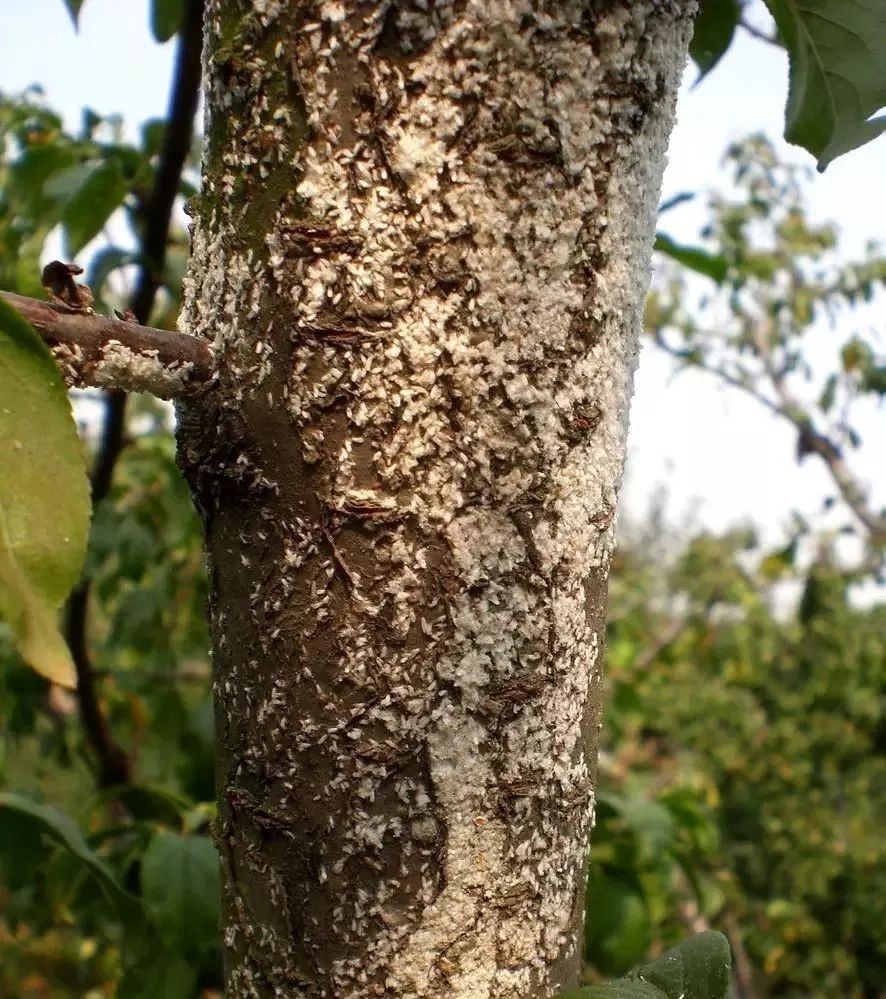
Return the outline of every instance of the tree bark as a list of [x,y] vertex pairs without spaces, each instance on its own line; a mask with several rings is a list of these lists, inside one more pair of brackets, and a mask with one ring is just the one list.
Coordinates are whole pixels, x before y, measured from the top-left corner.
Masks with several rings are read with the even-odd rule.
[[238,997],[439,997],[496,999],[546,996],[577,982],[587,846],[592,819],[607,579],[639,332],[665,148],[691,26],[692,0],[458,0],[446,3],[339,0],[209,0],[207,14],[207,145],[182,328],[213,343],[218,382],[213,394],[180,405],[179,454],[204,520],[210,571],[218,745],[219,841],[223,874],[227,995]]

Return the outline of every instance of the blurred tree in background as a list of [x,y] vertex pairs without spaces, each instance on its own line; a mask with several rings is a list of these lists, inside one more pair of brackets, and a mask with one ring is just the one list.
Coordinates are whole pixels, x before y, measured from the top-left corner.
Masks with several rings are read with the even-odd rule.
[[[763,550],[749,527],[721,535],[679,534],[655,511],[641,532],[627,525],[612,584],[608,705],[591,883],[596,913],[586,928],[588,982],[620,973],[694,930],[711,927],[725,931],[734,949],[735,997],[886,997],[886,857],[881,836],[886,823],[886,610],[855,597],[878,580],[886,528],[883,514],[852,473],[849,455],[861,444],[853,407],[877,403],[886,389],[886,371],[871,333],[844,336],[827,369],[809,363],[805,348],[815,323],[851,324],[854,305],[873,300],[886,276],[886,261],[875,246],[858,262],[841,257],[836,227],[810,222],[800,172],[779,162],[770,144],[754,137],[726,152],[734,191],[711,199],[708,225],[694,247],[659,234],[660,268],[647,308],[647,331],[657,347],[758,400],[796,429],[796,459],[821,460],[847,513],[844,531],[823,538],[798,518],[782,548]],[[80,703],[22,666],[0,626],[0,997],[189,997],[219,994],[217,870],[213,841],[213,728],[199,524],[175,464],[170,410],[150,399],[110,395],[86,436],[93,460],[96,506],[85,588],[69,614],[69,636],[82,639]],[[85,111],[81,130],[72,135],[36,92],[0,98],[0,289],[40,295],[40,265],[58,234],[69,260],[90,245],[87,279],[101,311],[131,307],[156,326],[174,327],[187,251],[181,203],[193,193],[194,34],[182,32],[168,121],[147,121],[138,142],[124,141],[120,123]],[[182,5],[156,3],[154,29],[160,39],[174,33]],[[840,544],[849,532],[856,539],[851,563]]]

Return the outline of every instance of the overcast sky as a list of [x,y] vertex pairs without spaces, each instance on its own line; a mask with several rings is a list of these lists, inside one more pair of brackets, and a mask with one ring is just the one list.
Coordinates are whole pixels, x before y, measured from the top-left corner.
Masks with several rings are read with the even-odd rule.
[[[814,517],[832,487],[822,468],[811,457],[799,468],[793,460],[794,434],[760,407],[696,372],[672,378],[672,365],[652,348],[644,348],[634,401],[625,506],[630,517],[641,518],[657,486],[665,485],[672,515],[680,520],[692,509],[694,522],[716,530],[747,519],[762,527],[768,540],[778,539],[794,508]],[[122,113],[132,136],[144,118],[163,115],[174,44],[154,45],[148,33],[147,0],[84,0],[79,35],[75,35],[61,0],[0,0],[0,90],[16,93],[35,81],[43,85],[49,106],[62,111],[71,127],[77,127],[83,105],[103,114]],[[727,183],[719,164],[728,142],[759,130],[775,141],[780,155],[795,162],[811,163],[811,157],[780,139],[787,84],[787,60],[781,50],[741,36],[709,78],[693,90],[694,70],[689,67],[679,101],[677,125],[672,139],[662,197],[684,190],[703,190]],[[839,221],[847,253],[859,253],[867,240],[882,239],[886,230],[886,141],[885,137],[839,160],[811,182],[810,195],[817,218]],[[871,408],[861,428],[870,442],[854,462],[882,504],[886,490],[886,463],[883,459],[883,412]],[[671,212],[665,220],[668,231],[679,239],[694,240],[704,219],[703,198]],[[813,353],[831,357],[834,337],[847,337],[853,330],[847,325],[833,331],[823,328],[812,347]],[[753,12],[757,24],[767,23],[760,4]],[[883,349],[883,321],[879,319],[880,345]]]

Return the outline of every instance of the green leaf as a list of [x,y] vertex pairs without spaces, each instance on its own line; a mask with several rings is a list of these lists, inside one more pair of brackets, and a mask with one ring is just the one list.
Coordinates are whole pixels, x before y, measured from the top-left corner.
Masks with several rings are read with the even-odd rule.
[[150,821],[170,824],[181,824],[182,816],[190,810],[190,802],[161,787],[148,785],[123,785],[110,788],[97,796],[96,804],[104,805],[111,799],[122,803],[135,821]]
[[560,994],[556,999],[665,999],[665,994],[659,989],[645,982],[621,980],[603,985],[592,986]]
[[860,388],[865,391],[880,395],[886,394],[886,366],[881,365],[872,364],[863,370],[861,375]]
[[709,252],[700,247],[680,244],[664,233],[659,232],[656,236],[654,248],[658,251],[676,260],[684,266],[708,277],[720,284],[724,281],[727,273],[728,265],[724,257]]
[[160,43],[165,42],[175,35],[181,22],[183,9],[183,0],[152,0],[150,18],[151,30],[154,37]]
[[692,937],[667,951],[656,960],[637,969],[630,977],[647,982],[657,987],[670,999],[726,999],[729,987],[731,964],[731,953],[728,941],[720,932],[705,932]]
[[20,654],[26,663],[51,682],[70,688],[76,687],[76,671],[67,646],[58,628],[57,609],[45,601],[31,585],[16,565],[6,538],[0,533],[0,614],[8,622]]
[[157,155],[160,153],[166,132],[167,124],[165,119],[159,118],[153,118],[146,121],[142,126],[141,132],[142,140],[142,150],[149,157]]
[[668,198],[658,206],[658,214],[659,216],[682,204],[693,200],[696,196],[695,192],[686,191],[682,191]]
[[886,103],[886,11],[878,0],[765,0],[790,54],[790,79],[784,138],[806,149],[816,157],[820,172],[837,157],[870,141],[886,130],[886,116],[872,118]]
[[103,121],[103,117],[91,108],[85,106],[82,111],[82,134],[84,138],[91,139],[96,131]]
[[119,164],[113,160],[90,164],[77,188],[70,193],[62,213],[62,222],[65,234],[67,256],[73,257],[100,232],[109,217],[122,202],[128,189]]
[[80,10],[85,0],[63,0],[73,22],[75,29],[79,26],[78,22]]
[[828,413],[833,406],[835,400],[838,381],[836,374],[831,373],[827,380],[819,398],[818,404],[824,413]]
[[734,33],[739,21],[741,9],[738,0],[701,0],[689,49],[690,55],[700,70],[699,81],[712,70],[725,53],[732,41]]
[[635,836],[641,853],[646,856],[653,857],[659,855],[671,846],[674,836],[674,820],[672,815],[662,804],[639,795],[616,795],[603,792],[598,795],[598,801],[607,803],[621,818]]
[[667,951],[658,959],[638,968],[624,979],[603,985],[579,989],[561,995],[560,999],[727,999],[731,966],[731,954],[728,942],[722,934],[715,932],[706,932],[697,935]]
[[141,880],[143,900],[153,922],[166,945],[180,954],[198,955],[215,946],[218,932],[220,904],[220,886],[217,853],[212,841],[204,836],[183,836],[165,830],[154,837],[142,861]]
[[11,820],[25,823],[32,836],[45,835],[62,846],[82,863],[105,886],[120,894],[122,890],[109,867],[90,849],[79,828],[75,822],[52,806],[41,804],[18,794],[0,791],[0,830]]
[[56,143],[28,148],[12,166],[9,175],[8,190],[13,199],[21,201],[22,207],[31,217],[49,225],[54,225],[61,213],[57,199],[46,191],[46,187],[51,186],[57,176],[76,166],[76,156],[69,147]]
[[85,556],[90,514],[89,486],[68,396],[56,365],[47,348],[27,322],[4,301],[0,300],[0,615],[7,621],[22,655],[33,668],[57,684],[73,687],[76,675],[67,648],[57,628],[56,612],[78,579]]
[[769,553],[761,561],[758,570],[763,578],[774,581],[782,577],[794,567],[796,560],[797,542],[794,538],[789,544],[780,549]]
[[76,194],[88,179],[95,168],[95,162],[76,162],[65,168],[58,170],[48,177],[43,185],[43,194],[58,205],[65,206]]

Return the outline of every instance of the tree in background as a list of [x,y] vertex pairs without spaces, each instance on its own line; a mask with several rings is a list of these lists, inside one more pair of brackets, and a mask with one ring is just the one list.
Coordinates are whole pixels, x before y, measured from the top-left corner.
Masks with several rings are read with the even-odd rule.
[[[726,150],[726,160],[739,197],[712,196],[703,246],[681,246],[660,233],[657,246],[683,267],[662,271],[646,304],[646,328],[657,347],[678,360],[681,368],[699,368],[753,399],[795,428],[797,460],[810,456],[824,465],[836,490],[826,501],[832,505],[838,497],[850,511],[874,554],[886,544],[886,519],[846,458],[863,443],[855,422],[858,410],[879,404],[886,390],[886,366],[873,329],[861,327],[848,337],[831,336],[835,346],[819,371],[809,357],[808,342],[816,326],[826,325],[833,331],[853,320],[852,306],[871,303],[886,274],[886,263],[880,246],[872,242],[863,258],[842,262],[835,253],[838,235],[834,224],[811,222],[800,185],[809,172],[779,162],[769,141],[753,137]],[[687,282],[687,275],[701,275],[705,281]]]
[[[623,77],[571,77],[592,102],[606,94],[605,142],[532,119],[532,105],[518,102],[496,123],[461,90],[475,116],[455,114],[426,66],[459,31],[527,35],[533,44],[499,64],[528,99],[549,68],[533,59],[562,45],[563,65],[542,105],[563,88],[577,41],[551,21],[466,25],[443,16],[432,41],[414,33],[428,15],[383,21],[365,58],[368,91],[353,89],[354,134],[334,118],[343,89],[324,74],[342,71],[335,39],[355,27],[331,16],[301,24],[301,67],[317,65],[294,91],[289,67],[268,62],[278,39],[261,14],[211,22],[217,35],[212,77],[217,126],[210,134],[207,187],[192,204],[205,268],[189,314],[216,334],[235,316],[242,328],[215,340],[218,387],[194,403],[183,421],[184,456],[215,557],[215,638],[223,707],[221,812],[217,829],[227,881],[230,994],[310,993],[313,974],[365,988],[346,968],[359,954],[371,988],[366,942],[352,927],[371,927],[372,959],[410,989],[409,947],[423,955],[427,994],[459,994],[477,974],[508,988],[520,956],[482,950],[510,924],[537,943],[523,957],[558,964],[581,906],[539,912],[539,890],[514,872],[551,868],[545,891],[575,891],[584,847],[581,806],[558,777],[540,782],[521,751],[548,768],[570,728],[543,725],[545,714],[583,703],[540,685],[584,623],[561,620],[571,601],[569,556],[554,556],[563,507],[594,493],[558,477],[571,467],[601,469],[593,448],[618,443],[619,411],[573,395],[573,363],[631,358],[619,316],[606,303],[608,270],[605,248],[628,218],[570,215],[570,164],[582,149],[597,160],[591,203],[619,188],[618,173],[655,160],[644,143],[660,109],[639,102],[642,60]],[[23,864],[14,874],[20,891],[66,888],[68,906],[95,903],[95,887],[141,893],[143,908],[116,897],[116,919],[142,945],[120,994],[187,995],[213,978],[212,855],[205,808],[186,799],[207,798],[212,742],[200,693],[181,689],[205,674],[192,600],[200,596],[190,524],[171,495],[157,489],[152,469],[172,470],[164,439],[152,433],[123,459],[130,510],[107,512],[103,551],[100,514],[94,534],[93,587],[107,574],[106,649],[117,663],[105,709],[83,681],[96,675],[69,624],[87,733],[107,805],[126,821],[90,844],[50,809],[7,797],[7,828],[19,837],[36,824],[86,864],[90,881],[59,882]],[[104,221],[76,224],[91,206],[128,206],[142,234],[145,178],[156,192],[170,144],[147,129],[142,150],[94,137],[104,123],[87,119],[83,137],[68,140],[46,112],[12,107],[9,126],[22,151],[10,167],[13,197],[47,199],[31,213],[13,206],[12,239],[34,240],[61,220],[72,243],[92,237]],[[180,366],[106,362],[112,333],[142,359],[184,348],[179,337],[135,343],[148,332],[91,325],[100,353],[56,348],[76,378],[138,385],[142,369],[169,395],[188,391]],[[545,265],[558,234],[540,218],[514,225],[516,243],[499,243],[501,192],[519,180],[520,216],[531,184],[544,183],[543,205],[553,178],[564,215],[581,221],[586,256]],[[527,279],[568,274],[577,261],[587,288],[574,343],[538,344],[529,317],[546,299]],[[639,37],[640,22],[590,18],[575,37],[598,44],[589,66],[616,64]],[[297,195],[327,209],[322,222],[286,200],[290,165],[279,143],[302,142],[299,121],[310,128]],[[517,640],[497,650],[482,637],[517,598],[529,600]],[[321,937],[309,976],[286,940],[312,940],[313,921],[339,927],[337,947]],[[289,632],[313,652],[300,688],[285,685],[294,665],[280,658]],[[606,569],[611,503],[574,528],[590,535]],[[482,339],[505,301],[523,303],[510,333],[524,344]],[[316,778],[323,803],[312,818],[305,787],[266,767],[299,759],[296,782]],[[479,883],[468,861],[481,841],[500,860]],[[531,839],[562,809],[562,852]],[[450,940],[452,915],[482,893],[486,902]],[[72,159],[40,175],[40,147],[65,149]],[[390,868],[405,840],[411,841],[416,877]],[[150,786],[150,777],[168,778],[172,757],[180,774],[176,793]],[[77,305],[83,292],[66,279],[50,290]],[[448,770],[473,734],[482,738],[456,774]],[[155,284],[163,270],[144,244],[140,260]],[[289,453],[286,401],[303,433]],[[530,978],[512,994],[547,994],[551,985]],[[676,38],[666,18],[663,53],[677,65]],[[295,317],[285,317],[291,289],[307,295]],[[430,335],[395,343],[393,330],[414,332],[417,321]],[[323,842],[330,814],[341,822],[338,841]],[[511,444],[540,457],[524,469]],[[187,373],[198,383],[202,355],[192,354]],[[565,291],[551,304],[575,318]],[[543,751],[527,743],[530,731],[551,742]],[[304,93],[319,119],[300,118]],[[427,883],[426,921],[415,922]],[[141,780],[122,784],[135,760]],[[601,392],[603,376],[577,389]],[[107,255],[103,272],[128,260]],[[349,634],[335,647],[333,624]],[[520,269],[503,267],[517,253]]]
[[[794,546],[766,553],[755,550],[752,532],[736,531],[723,537],[698,536],[671,554],[654,552],[658,541],[650,534],[624,546],[615,563],[609,638],[610,686],[601,764],[602,814],[595,834],[591,889],[607,906],[588,926],[588,958],[605,974],[618,974],[642,956],[692,930],[714,925],[728,934],[734,951],[735,997],[879,997],[886,983],[886,941],[877,912],[886,870],[880,832],[883,820],[884,607],[857,608],[849,597],[852,584],[868,576],[840,565],[825,547],[808,566],[794,563]],[[801,598],[790,614],[779,610],[778,590],[788,579],[802,584]]]

